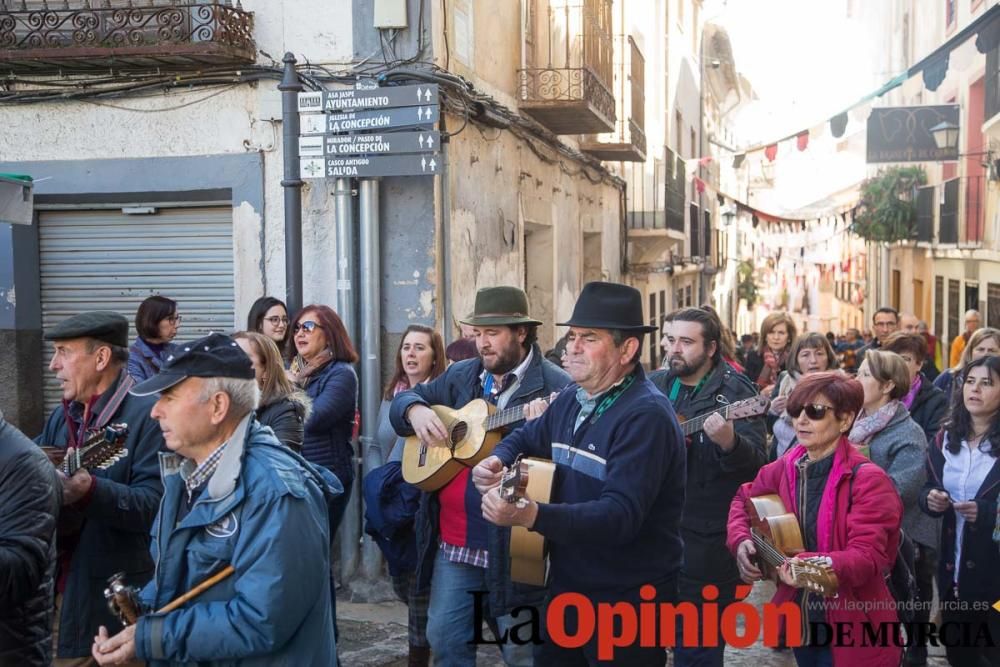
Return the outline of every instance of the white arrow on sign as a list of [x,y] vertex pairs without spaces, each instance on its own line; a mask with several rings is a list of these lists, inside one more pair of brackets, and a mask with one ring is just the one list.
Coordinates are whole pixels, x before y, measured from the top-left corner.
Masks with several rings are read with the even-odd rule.
[[428,136],[427,139],[427,147],[428,149],[432,149],[434,144],[434,141],[433,136]]
[[431,172],[436,170],[436,161],[432,158],[429,164]]
[[[426,90],[424,96],[425,101],[429,102],[431,98],[431,94],[430,90]],[[419,95],[419,90],[418,92],[418,97]]]

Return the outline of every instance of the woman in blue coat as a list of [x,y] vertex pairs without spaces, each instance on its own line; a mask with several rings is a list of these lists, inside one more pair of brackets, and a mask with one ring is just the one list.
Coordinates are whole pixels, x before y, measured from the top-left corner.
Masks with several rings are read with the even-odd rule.
[[177,301],[161,296],[156,295],[147,298],[140,304],[135,317],[135,327],[138,335],[133,345],[129,347],[128,374],[139,383],[157,374],[163,363],[173,350],[171,342],[177,335],[181,318],[177,311]]
[[358,358],[341,319],[332,309],[324,305],[307,305],[292,320],[293,343],[296,354],[288,371],[291,381],[304,390],[312,402],[312,413],[305,424],[302,454],[309,462],[326,467],[336,475],[344,488],[344,494],[339,497],[335,507],[331,507],[331,524],[336,530],[346,508],[355,476],[352,440],[356,421],[358,381],[354,366]]

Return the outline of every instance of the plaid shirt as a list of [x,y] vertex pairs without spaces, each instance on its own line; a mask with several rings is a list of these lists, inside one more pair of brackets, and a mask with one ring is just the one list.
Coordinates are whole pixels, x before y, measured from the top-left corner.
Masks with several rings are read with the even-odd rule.
[[184,478],[189,501],[189,503],[195,491],[211,478],[217,467],[228,442],[227,440],[215,450],[192,472]]
[[482,568],[487,568],[489,561],[489,554],[488,550],[482,549],[475,549],[467,547],[461,547],[449,544],[440,540],[439,548],[446,559],[450,561],[469,565]]

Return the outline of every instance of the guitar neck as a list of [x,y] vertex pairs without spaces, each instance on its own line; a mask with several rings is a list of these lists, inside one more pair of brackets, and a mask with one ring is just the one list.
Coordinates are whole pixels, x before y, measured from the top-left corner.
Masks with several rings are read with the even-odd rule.
[[523,405],[518,405],[500,410],[489,416],[485,419],[484,424],[487,431],[495,430],[524,420]]
[[82,468],[87,466],[87,461],[88,455],[92,449],[106,442],[106,435],[103,429],[89,437],[80,447],[75,450],[73,455],[65,457],[60,468],[64,474],[69,477]]
[[685,421],[680,424],[682,432],[685,436],[690,435],[703,429],[705,421],[711,416],[715,414],[720,414],[724,419],[728,419],[729,410],[731,406],[727,405],[719,409]]

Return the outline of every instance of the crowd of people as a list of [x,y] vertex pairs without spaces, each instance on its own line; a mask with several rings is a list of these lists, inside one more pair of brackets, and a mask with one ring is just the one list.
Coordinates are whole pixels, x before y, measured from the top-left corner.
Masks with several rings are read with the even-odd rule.
[[[1000,615],[989,607],[1000,598],[1000,463],[1000,331],[982,327],[974,310],[946,354],[917,318],[882,307],[872,317],[873,334],[849,329],[843,337],[798,331],[792,318],[777,311],[764,319],[760,333],[734,338],[710,306],[671,312],[658,330],[644,322],[640,292],[623,284],[585,284],[556,348],[543,353],[525,291],[508,285],[480,289],[458,340],[446,347],[438,330],[413,324],[400,336],[376,421],[384,465],[355,481],[358,402],[357,353],[337,312],[322,304],[306,305],[291,317],[281,300],[265,296],[252,305],[245,330],[175,344],[181,320],[178,302],[156,295],[139,305],[131,346],[128,320],[117,312],[93,311],[70,317],[43,334],[55,346],[50,366],[63,398],[33,442],[0,419],[0,627],[0,664],[336,665],[338,633],[331,547],[354,483],[361,484],[367,531],[381,548],[397,596],[408,605],[409,665],[473,665],[484,620],[500,644],[506,665],[586,665],[609,661],[581,615],[567,614],[556,634],[545,624],[547,606],[563,594],[578,594],[596,605],[681,604],[700,610],[696,628],[677,615],[673,665],[723,665],[726,646],[713,624],[765,574],[753,499],[775,495],[795,519],[804,549],[778,566],[775,600],[799,607],[802,627],[782,629],[799,665],[925,665],[926,642],[864,644],[860,639],[880,623],[928,623],[936,589],[942,624],[957,627],[962,640],[946,643],[948,660],[957,667],[1000,664]],[[461,467],[432,492],[404,480],[405,440],[414,434],[423,447],[453,446],[453,435],[434,407],[462,408],[476,399],[515,415],[490,455]],[[504,497],[501,481],[523,455],[552,461],[557,471],[549,502]],[[511,573],[512,530],[525,529],[546,538],[549,574],[542,585],[524,583]],[[642,640],[617,645],[611,662],[624,665],[665,665],[663,643]],[[822,562],[837,578],[836,596],[821,596],[795,573],[805,563]],[[646,335],[660,335],[664,366],[647,372],[639,361]],[[119,572],[135,590],[119,599],[119,589],[107,581]],[[898,572],[913,574],[912,591],[896,582]],[[95,442],[102,447],[102,460],[90,460]],[[939,373],[937,359],[953,361]]]

